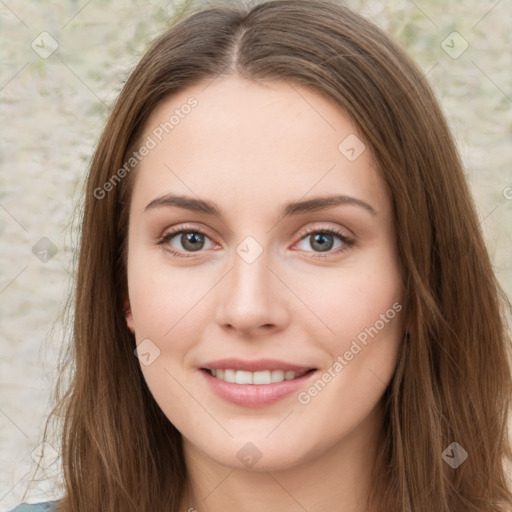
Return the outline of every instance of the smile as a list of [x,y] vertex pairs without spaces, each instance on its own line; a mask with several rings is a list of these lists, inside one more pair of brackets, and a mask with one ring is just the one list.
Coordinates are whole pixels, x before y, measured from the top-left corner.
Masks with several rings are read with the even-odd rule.
[[[223,400],[242,407],[255,408],[267,406],[277,402],[287,397],[295,395],[313,379],[317,373],[317,369],[300,367],[296,366],[294,370],[287,368],[273,369],[268,361],[257,365],[252,363],[241,364],[237,366],[253,366],[253,371],[230,368],[227,364],[215,363],[216,368],[201,367],[199,373],[203,382],[215,395]],[[283,366],[295,366],[282,363]],[[268,369],[260,368],[266,365]]]

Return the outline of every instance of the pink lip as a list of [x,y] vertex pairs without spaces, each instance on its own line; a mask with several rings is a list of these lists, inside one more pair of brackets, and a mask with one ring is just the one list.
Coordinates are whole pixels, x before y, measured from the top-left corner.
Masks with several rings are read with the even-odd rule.
[[[220,379],[215,378],[206,369],[201,369],[199,372],[206,381],[212,391],[221,398],[236,405],[255,408],[271,404],[276,402],[293,393],[297,393],[301,388],[305,387],[307,380],[317,372],[315,370],[295,379],[280,382],[261,385],[229,383]],[[229,368],[229,365],[222,367]]]
[[200,367],[210,369],[230,369],[254,372],[268,370],[278,370],[301,372],[313,369],[311,366],[300,366],[277,360],[271,359],[262,359],[251,361],[246,361],[235,358],[228,358],[205,363]]

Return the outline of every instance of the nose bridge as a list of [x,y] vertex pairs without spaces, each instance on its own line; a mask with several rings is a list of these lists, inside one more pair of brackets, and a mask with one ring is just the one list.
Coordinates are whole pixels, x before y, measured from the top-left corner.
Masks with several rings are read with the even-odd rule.
[[220,310],[219,323],[232,326],[238,330],[247,331],[263,326],[277,326],[283,323],[285,319],[284,299],[282,285],[271,270],[273,266],[270,249],[264,247],[253,237],[246,237],[236,248],[236,254],[234,254],[232,268],[225,280],[223,298],[219,306]]
[[237,297],[240,304],[242,304],[247,300],[257,300],[261,303],[262,299],[265,299],[269,291],[269,276],[270,272],[269,267],[270,262],[267,254],[263,252],[255,257],[253,255],[255,249],[249,248],[246,253],[243,246],[238,248],[236,256],[234,257],[232,275],[232,288],[231,293]]

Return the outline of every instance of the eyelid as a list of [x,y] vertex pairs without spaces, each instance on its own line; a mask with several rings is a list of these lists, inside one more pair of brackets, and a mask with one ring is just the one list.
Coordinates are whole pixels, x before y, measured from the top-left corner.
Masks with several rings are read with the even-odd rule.
[[191,232],[195,232],[200,233],[205,235],[209,238],[213,240],[214,236],[211,236],[210,230],[204,227],[197,225],[184,223],[186,224],[183,224],[167,228],[163,232],[158,238],[160,239],[167,236],[171,235],[175,235],[180,233],[184,231]]
[[302,229],[297,236],[299,237],[299,242],[305,236],[315,232],[332,232],[337,234],[347,239],[353,239],[354,237],[351,231],[346,228],[342,227],[338,225],[332,226],[324,223],[320,225],[316,224],[311,227],[307,227]]
[[191,224],[184,224],[175,226],[168,228],[167,227],[159,237],[158,235],[158,243],[164,243],[166,239],[170,239],[184,232],[189,232],[198,233],[206,237],[211,240],[214,244],[219,245],[215,240],[215,237],[211,236],[209,230],[206,228]]
[[[347,238],[353,238],[354,236],[351,231],[346,228],[338,226],[330,226],[324,223],[320,225],[316,224],[311,227],[305,227],[298,232],[297,237],[299,237],[299,241],[306,235],[313,233],[311,232],[331,231],[341,235]],[[183,231],[188,230],[194,232],[198,232],[206,235],[211,239],[216,238],[212,236],[207,228],[192,224],[185,223],[171,228],[166,228],[159,238],[161,238],[170,234],[177,234]],[[347,233],[342,232],[347,230]]]

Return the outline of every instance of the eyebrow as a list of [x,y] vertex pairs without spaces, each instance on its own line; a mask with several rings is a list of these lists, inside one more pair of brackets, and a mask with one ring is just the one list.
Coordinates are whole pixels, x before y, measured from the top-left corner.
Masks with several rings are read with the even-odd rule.
[[[359,199],[344,195],[334,195],[314,198],[307,200],[286,203],[280,213],[279,220],[288,217],[310,212],[314,212],[334,207],[340,205],[349,205],[361,207],[376,217],[377,212],[371,205]],[[151,201],[145,208],[144,212],[161,207],[177,207],[188,210],[202,213],[223,218],[221,210],[214,202],[204,200],[186,196],[171,194],[167,194]]]

